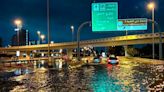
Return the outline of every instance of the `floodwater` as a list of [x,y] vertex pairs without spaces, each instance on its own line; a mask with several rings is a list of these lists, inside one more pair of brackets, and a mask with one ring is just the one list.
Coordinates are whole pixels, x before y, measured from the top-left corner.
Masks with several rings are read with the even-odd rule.
[[134,63],[126,61],[122,63],[117,65],[110,65],[108,64],[106,65],[84,66],[77,69],[71,69],[65,68],[62,70],[57,70],[52,68],[48,68],[43,66],[35,67],[37,66],[31,67],[21,68],[5,71],[1,71],[0,74],[0,92],[9,92],[7,91],[14,92],[142,92],[153,91],[163,92],[164,90],[164,65],[162,64],[154,64]]

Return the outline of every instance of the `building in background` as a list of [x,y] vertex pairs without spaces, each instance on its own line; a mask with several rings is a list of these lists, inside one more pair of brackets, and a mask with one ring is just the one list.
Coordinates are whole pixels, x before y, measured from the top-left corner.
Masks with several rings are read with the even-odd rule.
[[17,46],[18,45],[17,40],[17,35],[15,33],[12,37],[11,42],[12,47],[13,46]]
[[[29,45],[29,34],[28,30],[22,29],[19,31],[19,37],[17,31],[12,37],[11,42],[11,46],[22,46]],[[19,40],[18,41],[18,39],[19,39]]]
[[2,38],[0,36],[0,47],[2,47]]

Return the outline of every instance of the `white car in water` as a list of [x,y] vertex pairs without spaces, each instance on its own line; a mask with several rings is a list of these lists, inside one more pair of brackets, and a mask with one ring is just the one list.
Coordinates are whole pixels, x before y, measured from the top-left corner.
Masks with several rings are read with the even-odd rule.
[[108,59],[107,60],[108,64],[118,64],[119,62],[118,58],[114,55],[110,55]]

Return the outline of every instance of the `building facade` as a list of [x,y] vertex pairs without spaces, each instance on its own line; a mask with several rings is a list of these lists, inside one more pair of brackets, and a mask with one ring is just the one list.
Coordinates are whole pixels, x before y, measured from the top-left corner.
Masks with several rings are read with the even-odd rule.
[[23,29],[19,30],[19,34],[18,31],[13,35],[11,41],[11,45],[14,46],[22,46],[29,45],[29,34],[28,30]]

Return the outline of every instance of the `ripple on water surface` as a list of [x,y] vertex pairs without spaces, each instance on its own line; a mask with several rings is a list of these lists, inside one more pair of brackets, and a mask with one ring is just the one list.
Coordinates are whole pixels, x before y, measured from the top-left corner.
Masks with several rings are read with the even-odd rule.
[[39,68],[35,69],[33,73],[31,73],[23,75],[9,78],[13,80],[9,82],[11,82],[15,81],[17,83],[14,85],[8,85],[8,87],[10,87],[11,92],[79,92],[77,91],[87,92],[132,92],[130,91],[137,92],[143,92],[151,90],[163,90],[164,86],[164,65],[141,64],[119,64],[117,65],[108,65],[88,66],[84,66],[80,68],[76,69],[70,71],[70,70],[65,69],[62,71],[44,68]]

